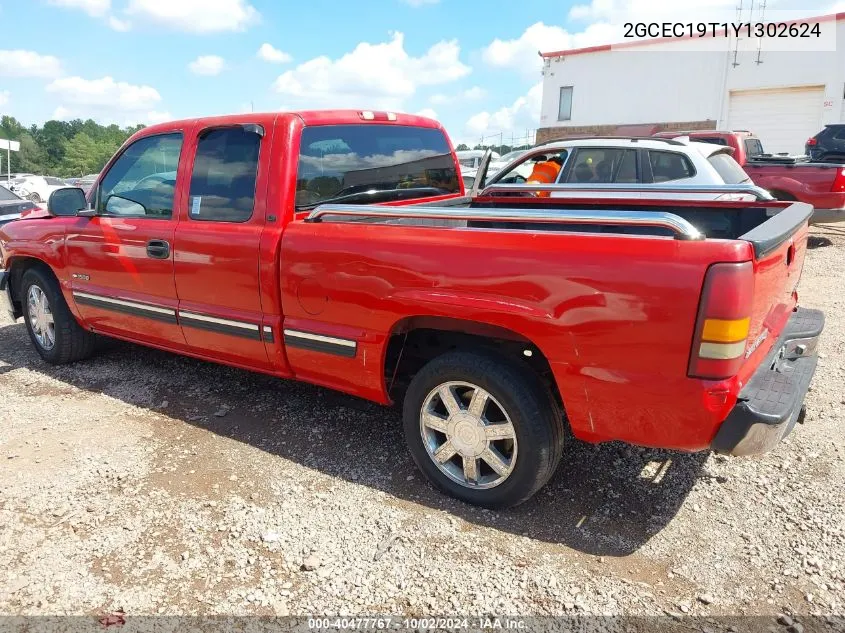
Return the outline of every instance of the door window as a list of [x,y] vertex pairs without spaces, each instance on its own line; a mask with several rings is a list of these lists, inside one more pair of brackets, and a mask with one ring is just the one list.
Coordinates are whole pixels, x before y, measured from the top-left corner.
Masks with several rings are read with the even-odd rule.
[[208,129],[199,138],[190,189],[189,215],[192,220],[224,222],[247,222],[253,213],[261,135],[243,127]]
[[95,207],[99,214],[127,217],[141,217],[157,219],[168,219],[172,217],[177,172],[182,143],[182,135],[177,133],[142,138],[128,147],[114,163],[103,178],[96,196]]
[[636,150],[626,150],[615,172],[614,183],[635,183],[639,182],[637,175],[636,154]]
[[[619,148],[578,148],[573,161],[573,165],[566,177],[566,183],[612,183],[614,174],[622,168],[627,154],[633,155],[634,151],[629,151]],[[633,165],[634,177],[636,173],[635,157],[628,159],[628,165]],[[629,182],[624,179],[618,182]],[[630,166],[625,168],[630,170]]]

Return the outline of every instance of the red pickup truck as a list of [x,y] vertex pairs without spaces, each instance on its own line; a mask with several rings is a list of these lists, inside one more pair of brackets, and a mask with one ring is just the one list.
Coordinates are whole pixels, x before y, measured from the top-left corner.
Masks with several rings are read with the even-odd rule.
[[686,451],[716,450],[741,456],[770,449],[793,429],[816,366],[815,345],[824,323],[821,311],[797,307],[797,286],[804,261],[811,208],[803,203],[519,196],[519,186],[491,187],[472,199],[464,196],[450,140],[436,121],[403,114],[339,111],[239,115],[155,125],[133,135],[104,169],[86,201],[81,190],[67,187],[52,194],[47,211],[0,228],[0,300],[13,318],[23,317],[35,349],[47,363],[67,363],[89,357],[100,334],[217,362],[330,387],[384,404],[403,402],[405,437],[418,468],[439,488],[466,501],[494,508],[526,500],[550,478],[565,448],[565,430],[590,443],[614,440]]
[[812,219],[812,223],[820,223],[845,221],[845,164],[813,162],[807,157],[786,156],[765,154],[761,140],[748,131],[730,131],[699,130],[693,131],[661,132],[654,135],[665,138],[688,136],[691,140],[713,143],[730,147],[734,150],[733,157],[748,174],[754,184],[768,190],[778,200],[799,201],[811,204],[815,209]]

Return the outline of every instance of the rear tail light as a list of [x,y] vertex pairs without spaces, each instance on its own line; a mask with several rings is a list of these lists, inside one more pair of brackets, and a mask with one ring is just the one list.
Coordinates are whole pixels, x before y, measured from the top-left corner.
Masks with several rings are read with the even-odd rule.
[[832,185],[831,192],[845,192],[845,168],[840,168],[842,169],[838,169]]
[[807,146],[813,146],[817,145],[818,142],[816,138],[814,137],[812,137],[808,139],[806,143]]
[[719,380],[732,377],[737,374],[743,362],[749,329],[754,287],[753,266],[751,262],[738,263],[721,263],[710,266],[706,275],[698,315],[688,371],[690,377]]

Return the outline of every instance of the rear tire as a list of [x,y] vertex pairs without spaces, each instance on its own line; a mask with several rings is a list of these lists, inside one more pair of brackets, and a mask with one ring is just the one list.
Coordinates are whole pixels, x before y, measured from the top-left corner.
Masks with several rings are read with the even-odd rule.
[[37,203],[39,204],[43,202],[40,196],[37,192],[33,192],[26,198],[32,202]]
[[21,281],[20,295],[25,323],[31,340],[42,359],[51,364],[57,365],[70,363],[87,358],[93,353],[96,342],[96,337],[82,328],[71,312],[61,292],[58,282],[52,274],[39,267],[28,269],[24,274]]
[[403,422],[406,440],[415,463],[428,480],[443,492],[468,503],[491,508],[511,507],[524,502],[548,482],[559,462],[563,449],[564,427],[560,413],[548,390],[530,368],[492,354],[456,350],[436,358],[423,367],[412,380],[404,400]]

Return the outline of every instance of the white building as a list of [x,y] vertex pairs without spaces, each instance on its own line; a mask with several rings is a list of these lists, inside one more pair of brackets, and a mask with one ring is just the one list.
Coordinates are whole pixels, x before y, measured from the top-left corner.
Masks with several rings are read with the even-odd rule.
[[789,40],[748,40],[739,44],[724,37],[637,40],[623,44],[541,53],[544,58],[542,110],[537,142],[583,134],[616,134],[649,135],[658,130],[701,129],[744,129],[759,135],[767,152],[803,153],[805,141],[828,123],[845,122],[845,13],[806,19],[825,28],[827,51],[785,51]]

